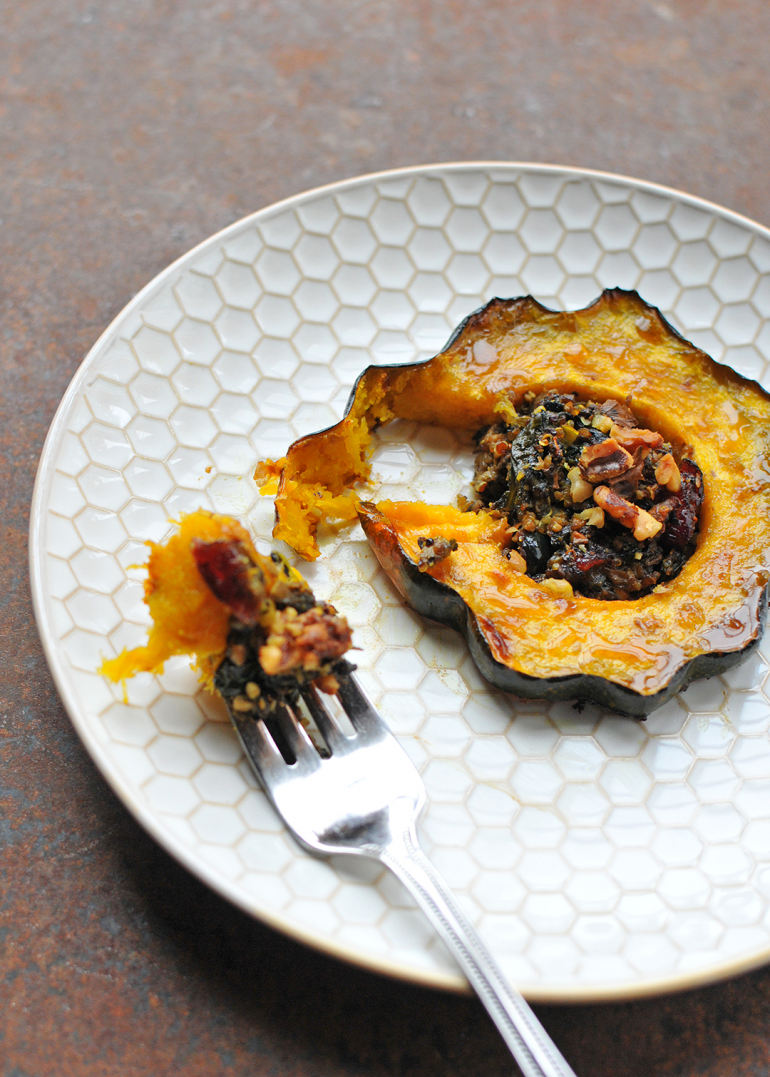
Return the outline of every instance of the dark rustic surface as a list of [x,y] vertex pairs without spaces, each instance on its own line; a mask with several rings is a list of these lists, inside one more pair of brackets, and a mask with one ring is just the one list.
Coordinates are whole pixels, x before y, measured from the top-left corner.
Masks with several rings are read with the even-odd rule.
[[[3,482],[0,756],[0,1072],[3,1077],[164,1077],[175,1074],[304,1077],[495,1077],[512,1072],[510,1062],[476,1001],[413,988],[352,969],[288,941],[226,905],[162,853],[117,802],[93,767],[58,703],[32,621],[25,560],[28,507],[38,454],[55,406],[86,350],[134,292],[191,245],[248,212],[310,186],[386,167],[445,160],[516,159],[599,167],[687,189],[770,224],[770,142],[768,132],[770,8],[764,0],[590,0],[71,0],[6,1],[0,7],[0,300]],[[670,999],[609,1006],[542,1008],[542,1017],[581,1077],[770,1075],[770,971],[762,970],[733,982]]]

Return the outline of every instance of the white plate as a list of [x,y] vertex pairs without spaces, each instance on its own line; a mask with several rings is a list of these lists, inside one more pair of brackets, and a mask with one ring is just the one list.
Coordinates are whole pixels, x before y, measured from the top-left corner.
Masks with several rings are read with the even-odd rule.
[[[414,168],[355,179],[297,196],[239,221],[178,260],[137,295],[93,347],[67,391],[47,437],[35,490],[31,530],[32,583],[40,632],[62,698],[87,749],[122,801],[166,849],[223,896],[289,934],[373,969],[448,988],[463,987],[456,969],[398,886],[384,874],[313,860],[296,849],[258,790],[220,705],[199,691],[185,662],[170,662],[163,677],[140,676],[129,684],[129,704],[95,672],[103,656],[142,642],[147,622],[137,562],[170,531],[169,518],[201,506],[241,516],[267,549],[273,510],[249,477],[257,458],[281,456],[292,439],[338,419],[357,373],[370,362],[407,361],[435,353],[461,318],[491,297],[531,293],[551,307],[577,308],[592,300],[604,286],[635,287],[691,340],[767,386],[770,341],[770,231],[734,214],[678,192],[617,176],[542,165],[476,163]],[[421,826],[427,851],[461,897],[504,969],[533,1000],[583,1000],[653,993],[712,980],[770,959],[770,778],[768,649],[725,677],[700,682],[642,724],[590,709],[522,702],[489,689],[476,672],[459,637],[407,611],[379,569],[359,531],[327,540],[321,560],[305,572],[318,594],[333,601],[355,626],[361,680],[423,772],[431,800]],[[451,433],[399,425],[385,431],[378,453],[379,495],[453,499],[467,477],[470,455]]]

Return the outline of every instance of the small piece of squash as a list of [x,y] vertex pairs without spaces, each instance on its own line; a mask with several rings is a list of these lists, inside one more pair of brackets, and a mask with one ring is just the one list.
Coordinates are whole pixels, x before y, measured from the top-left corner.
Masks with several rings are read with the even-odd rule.
[[260,555],[254,547],[250,535],[236,519],[199,510],[181,517],[178,531],[162,544],[149,542],[150,551],[144,588],[145,598],[152,620],[148,641],[145,646],[123,651],[120,655],[103,663],[100,671],[112,681],[124,681],[139,672],[162,672],[165,661],[176,655],[192,655],[205,683],[212,686],[214,674],[225,654],[231,622],[231,609],[217,598],[200,573],[193,552],[194,542],[213,543],[223,541],[241,543],[254,563],[262,570],[269,593],[274,583],[286,575],[304,585],[299,573],[282,563],[279,569],[271,558]]
[[[612,289],[583,311],[551,312],[533,299],[493,300],[462,323],[442,352],[426,362],[400,367],[369,367],[358,380],[345,418],[333,428],[298,440],[289,449],[278,488],[275,533],[310,560],[319,554],[315,531],[328,506],[340,519],[348,515],[355,498],[350,487],[368,476],[367,449],[374,426],[395,417],[471,431],[498,420],[502,403],[551,388],[593,400],[632,400],[635,416],[673,445],[674,459],[691,458],[703,472],[705,490],[697,549],[676,578],[638,600],[607,602],[573,594],[565,581],[536,582],[505,557],[499,543],[474,535],[469,515],[427,505],[362,505],[358,513],[377,556],[407,599],[418,611],[464,630],[479,668],[492,683],[521,695],[555,699],[589,698],[629,714],[644,716],[694,678],[728,670],[757,646],[763,626],[770,572],[770,397],[761,387],[715,361],[684,339],[634,292]],[[418,569],[420,535],[457,540],[457,549],[426,571]]]

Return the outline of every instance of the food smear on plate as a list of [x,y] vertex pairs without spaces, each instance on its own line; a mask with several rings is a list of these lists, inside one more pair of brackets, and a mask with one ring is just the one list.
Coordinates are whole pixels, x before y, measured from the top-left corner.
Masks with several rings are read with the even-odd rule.
[[[636,293],[612,288],[582,311],[550,311],[530,297],[493,300],[461,323],[444,350],[430,360],[402,366],[368,367],[359,378],[346,415],[336,426],[295,441],[283,461],[258,469],[267,483],[278,474],[275,533],[308,559],[318,557],[318,523],[344,521],[355,506],[370,543],[389,576],[414,609],[463,631],[479,669],[495,685],[524,696],[552,699],[590,699],[628,714],[646,715],[694,678],[724,672],[757,647],[764,625],[770,564],[770,396],[758,385],[715,361],[684,338]],[[356,501],[370,472],[369,453],[375,428],[395,417],[476,434],[480,451],[473,499],[454,506]]]
[[279,703],[295,703],[302,688],[310,684],[333,695],[339,687],[339,678],[354,669],[342,656],[352,647],[350,627],[330,604],[317,601],[304,579],[278,552],[265,556],[257,551],[247,530],[235,519],[201,510],[181,517],[178,530],[164,543],[151,543],[144,598],[153,619],[147,644],[105,661],[100,671],[112,681],[123,681],[139,672],[162,672],[165,661],[176,655],[191,655],[204,683],[217,689],[231,708],[242,716],[260,717],[273,712]]

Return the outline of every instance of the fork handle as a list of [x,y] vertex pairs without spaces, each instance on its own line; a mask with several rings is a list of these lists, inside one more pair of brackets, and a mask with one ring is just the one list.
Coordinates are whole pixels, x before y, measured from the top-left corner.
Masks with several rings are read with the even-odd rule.
[[576,1077],[528,1004],[520,993],[510,986],[457,902],[450,889],[419,847],[415,832],[411,829],[402,839],[391,842],[380,855],[380,859],[402,882],[428,917],[478,995],[513,1055],[525,1077]]

